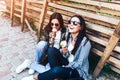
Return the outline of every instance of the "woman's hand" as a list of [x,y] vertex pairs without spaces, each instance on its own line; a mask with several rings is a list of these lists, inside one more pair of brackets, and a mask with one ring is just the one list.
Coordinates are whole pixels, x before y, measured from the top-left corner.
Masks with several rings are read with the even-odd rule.
[[67,45],[66,47],[62,47],[62,51],[63,55],[67,55],[66,54],[68,51]]

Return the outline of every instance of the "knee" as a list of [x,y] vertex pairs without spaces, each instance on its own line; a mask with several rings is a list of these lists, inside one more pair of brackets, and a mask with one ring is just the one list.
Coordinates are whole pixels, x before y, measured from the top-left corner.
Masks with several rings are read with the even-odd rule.
[[60,66],[55,66],[57,67],[52,68],[52,72],[57,75],[59,74],[60,70]]
[[48,43],[45,41],[41,41],[36,45],[36,49],[42,49],[48,46]]
[[55,55],[57,53],[57,49],[52,47],[53,48],[49,48],[48,51],[48,55],[52,55],[50,54]]

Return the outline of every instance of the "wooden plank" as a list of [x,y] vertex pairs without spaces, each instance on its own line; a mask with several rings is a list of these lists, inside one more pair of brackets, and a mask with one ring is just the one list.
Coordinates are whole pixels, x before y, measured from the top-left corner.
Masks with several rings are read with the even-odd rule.
[[33,6],[38,8],[42,8],[43,6],[43,4],[40,4],[30,3],[27,5]]
[[110,66],[111,69],[116,72],[120,74],[120,69],[116,68],[112,66]]
[[11,26],[13,26],[13,22],[14,14],[14,2],[16,1],[12,0],[11,0],[11,4],[10,15],[11,22]]
[[[107,23],[102,21],[96,20],[92,18],[85,16],[82,15],[86,21],[98,24],[103,25],[104,25],[111,28],[115,28],[114,24],[110,23]],[[71,12],[60,9],[62,10],[59,9],[61,8],[54,8],[52,7],[48,10],[52,10],[54,12],[58,12],[65,15],[72,16],[76,14],[76,13]],[[77,14],[80,15],[82,14]],[[88,13],[89,13],[89,12],[88,11]],[[68,19],[67,20],[68,22]]]
[[43,2],[44,0],[39,1],[41,0],[29,0],[31,1],[27,1],[27,4],[38,8],[42,8],[43,6]]
[[[104,25],[108,27],[116,28],[115,27],[113,24],[104,22],[102,21],[96,20],[82,15],[86,21],[93,23]],[[71,12],[63,10],[57,9],[58,8],[54,9],[56,8],[51,8],[53,12],[58,12],[65,15],[72,16],[76,14],[76,13]],[[68,17],[67,22],[69,19]],[[77,14],[80,15],[82,14]]]
[[77,8],[84,9],[90,11],[92,11],[96,13],[100,12],[105,13],[111,14],[114,15],[120,16],[120,13],[119,15],[120,11],[115,10],[108,8],[96,6],[91,5],[87,4],[84,4],[80,3],[82,4],[78,4],[71,2],[65,2],[61,1],[59,2],[55,2],[58,4],[72,7]]
[[[98,44],[103,45],[101,46],[106,46],[108,43],[108,41],[104,39],[102,39],[99,37],[88,34],[87,34],[90,40],[97,43]],[[114,49],[112,50],[119,52],[120,54],[120,46],[116,45]]]
[[118,0],[114,0],[110,2],[114,3],[119,4],[120,4],[120,1]]
[[99,50],[95,48],[92,48],[92,52],[99,56],[103,56],[101,55],[104,53]]
[[16,1],[15,6],[17,6],[21,7],[22,5],[21,6],[22,3],[17,1],[17,0]]
[[98,11],[102,12],[114,15],[115,17],[118,16],[116,17],[120,16],[120,11],[108,9],[106,8],[102,8]]
[[[105,47],[102,46],[98,44],[93,44],[94,46],[92,48],[92,52],[97,51],[95,54],[99,56],[103,56],[102,55],[104,51]],[[118,52],[112,51],[111,54],[111,56],[119,60],[120,60],[120,54]],[[99,52],[100,49],[101,52]]]
[[39,20],[38,16],[34,15],[30,14],[32,13],[26,12],[26,17],[31,19],[36,22],[39,22]]
[[[111,54],[112,50],[114,49],[116,45],[119,40],[118,34],[113,34],[110,39],[107,45],[106,46],[106,47],[102,56],[99,62],[98,63],[96,68],[95,69],[93,74],[95,78],[97,77],[104,65],[107,60]],[[117,27],[120,28],[120,24],[119,23]],[[115,30],[118,31],[119,33],[119,30]],[[117,29],[117,28],[116,27],[116,29]],[[115,33],[116,33],[116,32],[115,31]],[[117,36],[116,37],[116,35],[117,35]]]
[[53,3],[49,3],[49,6],[60,9],[65,10],[67,13],[67,11],[72,12],[76,14],[82,15],[82,16],[94,19],[96,22],[98,19],[99,23],[100,21],[103,22],[108,23],[112,25],[115,25],[119,23],[119,19],[115,19],[115,18],[102,15],[98,14],[91,13],[87,11],[84,11],[82,10],[69,7],[63,6]]
[[25,14],[26,10],[25,12],[26,8],[26,0],[22,0],[22,6],[21,19],[21,29],[22,33],[24,29],[25,18]]
[[89,39],[94,42],[96,42],[96,43],[104,46],[108,44],[108,42],[102,39],[99,38],[101,37],[98,37],[87,34]]
[[19,18],[21,18],[21,15],[14,13],[15,16]]
[[20,13],[21,13],[21,9],[15,8],[14,10],[16,14],[16,11]]
[[36,33],[32,28],[29,23],[27,19],[25,17],[25,23],[27,24],[29,31],[30,29],[31,34],[36,34]]
[[[112,56],[110,56],[110,58],[105,62],[107,62],[112,65],[115,66],[120,69],[120,60]],[[98,56],[102,56],[103,52],[95,48],[92,48],[92,52],[98,55]],[[115,54],[114,52],[113,54]]]
[[111,56],[110,57],[108,60],[109,63],[115,66],[120,69],[120,60],[115,58]]
[[42,9],[29,5],[27,5],[26,9],[28,10],[32,10],[30,11],[33,12],[31,11],[36,12],[40,14],[42,11]]
[[[42,9],[34,6],[28,5],[26,5],[26,9],[28,10],[25,11],[29,10],[39,13],[43,10]],[[16,3],[17,6],[21,7],[21,4],[20,3]],[[16,9],[18,9],[17,7]],[[27,3],[26,2],[26,4],[27,4]],[[20,9],[19,8],[19,10],[20,10]]]
[[[120,69],[120,59],[118,59],[112,56],[110,56],[110,57],[106,62],[114,66],[119,69]],[[100,56],[102,56],[103,52],[95,48],[91,48],[93,49],[91,51],[97,55]],[[111,54],[115,54],[117,53],[113,53]]]
[[30,3],[43,5],[44,1],[43,3],[43,0],[38,0],[40,1],[34,0],[29,0],[26,2]]
[[118,4],[116,4],[104,2],[91,0],[68,0],[70,1],[82,3],[86,4],[95,5],[96,6],[110,8],[111,9],[120,11],[120,5]]
[[41,41],[40,40],[40,37],[41,33],[40,35],[41,31],[41,30],[43,26],[44,18],[47,11],[47,8],[48,4],[47,0],[44,0],[44,2],[42,12],[40,16],[39,26],[38,31],[37,42]]
[[114,32],[114,29],[109,28],[104,26],[99,25],[87,22],[86,23],[87,28],[91,29],[95,31],[103,33],[111,36]]

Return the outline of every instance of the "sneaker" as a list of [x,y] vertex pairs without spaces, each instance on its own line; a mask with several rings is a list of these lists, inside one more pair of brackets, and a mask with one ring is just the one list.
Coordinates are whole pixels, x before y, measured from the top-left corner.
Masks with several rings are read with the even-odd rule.
[[30,60],[26,59],[23,63],[16,68],[16,73],[20,73],[21,72],[30,66],[31,62]]
[[34,80],[33,75],[27,77],[25,77],[20,80]]
[[29,69],[28,74],[30,74],[30,75],[35,73],[35,70],[31,69]]

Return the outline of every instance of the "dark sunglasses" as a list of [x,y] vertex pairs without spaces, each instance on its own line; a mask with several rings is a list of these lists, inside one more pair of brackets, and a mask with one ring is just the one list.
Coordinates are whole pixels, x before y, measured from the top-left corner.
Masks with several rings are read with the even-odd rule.
[[51,26],[55,26],[53,25],[58,26],[60,25],[57,23],[51,23]]
[[69,20],[68,23],[68,24],[72,24],[76,26],[79,24],[80,24],[80,22],[74,21]]

